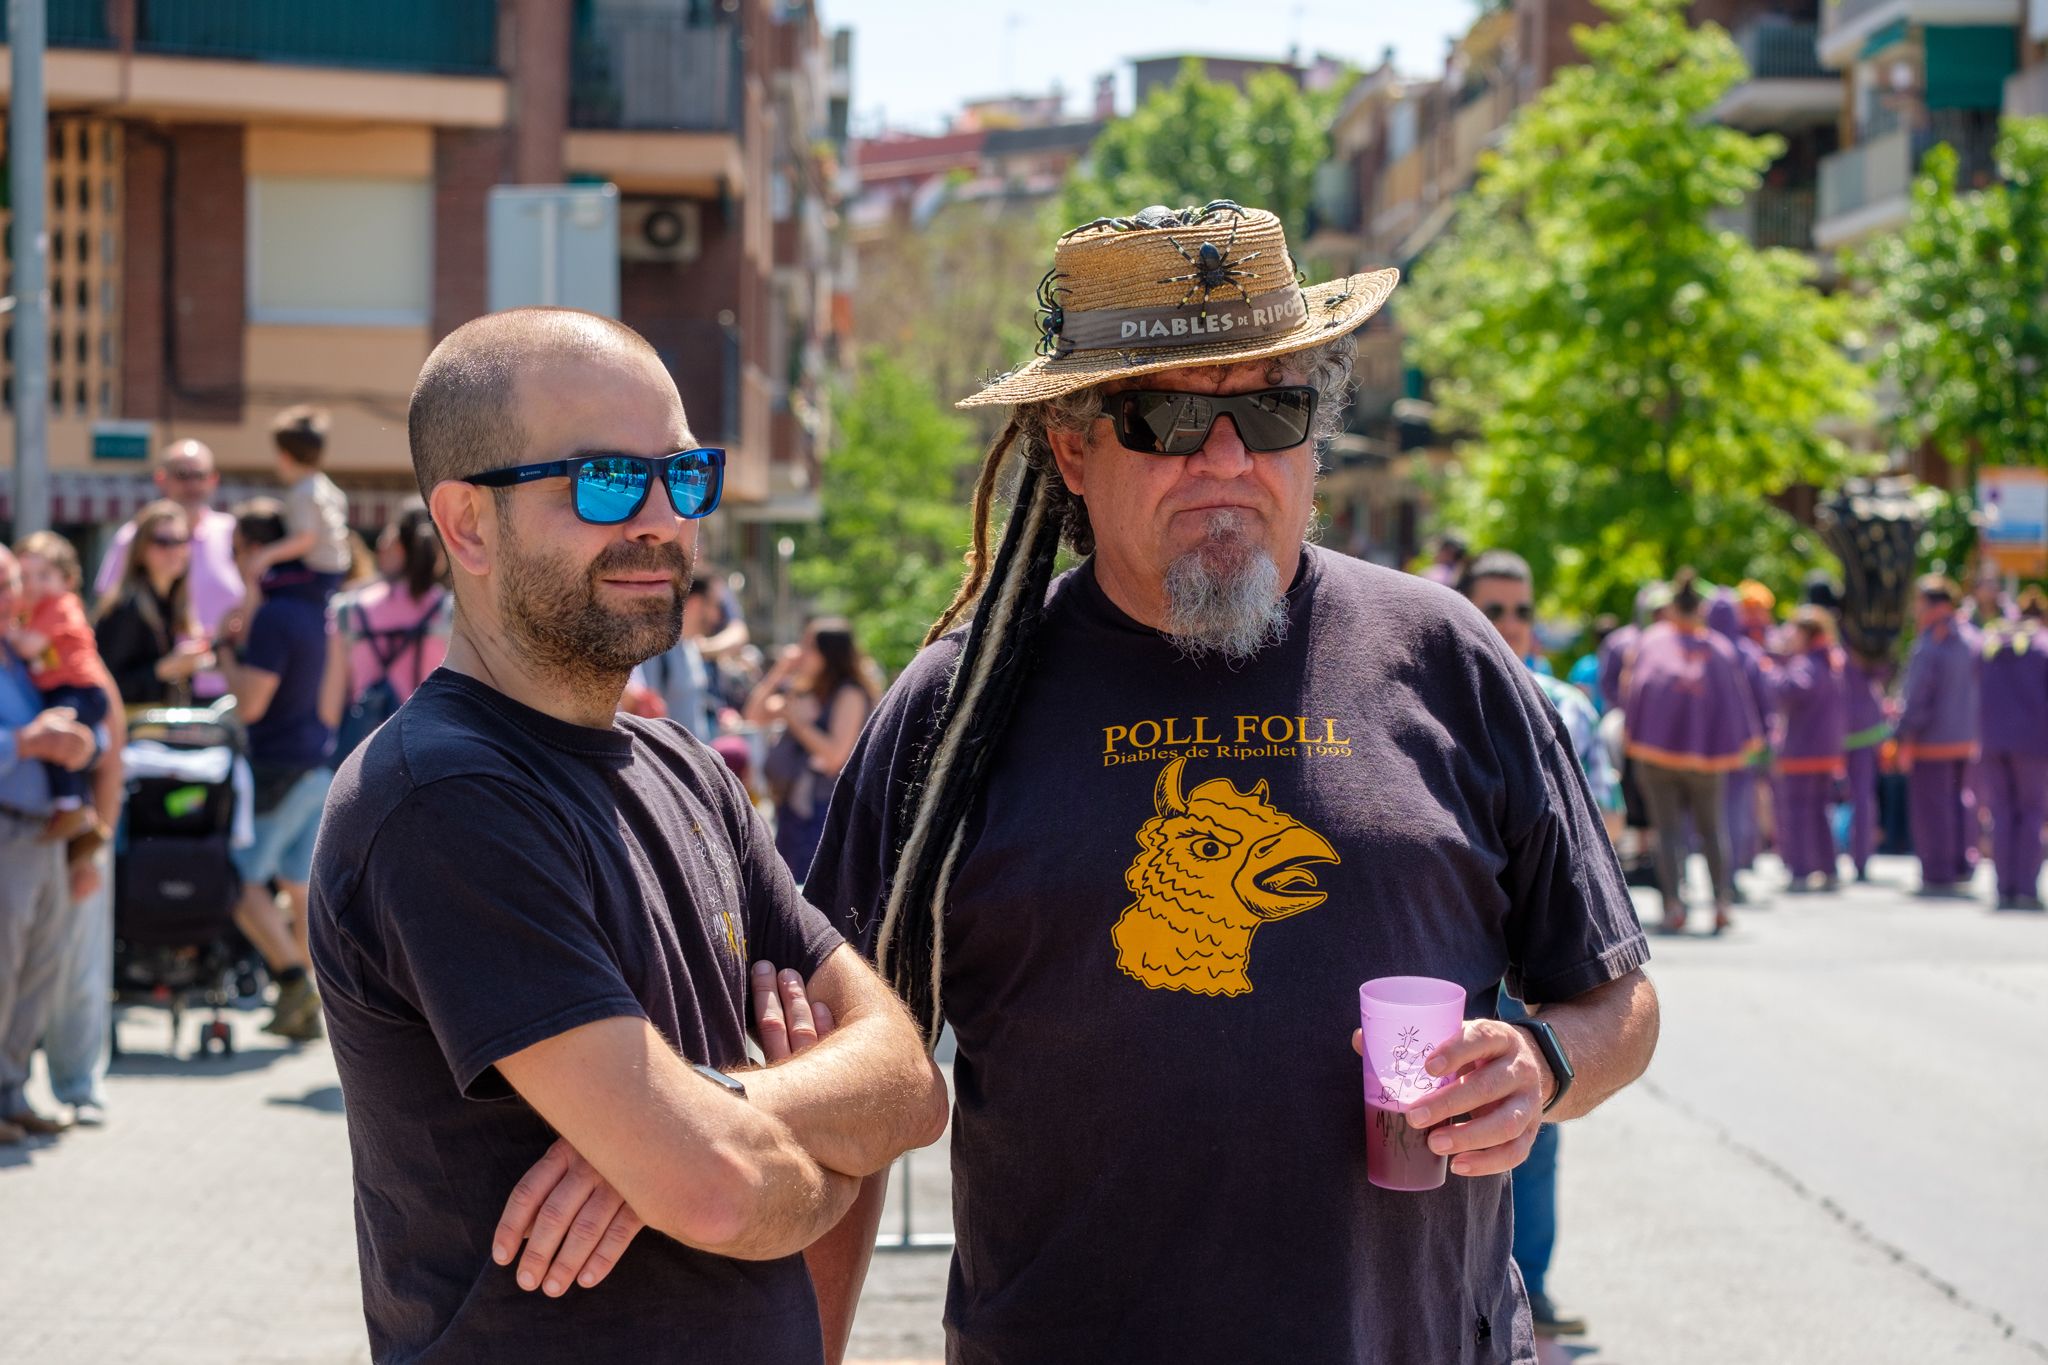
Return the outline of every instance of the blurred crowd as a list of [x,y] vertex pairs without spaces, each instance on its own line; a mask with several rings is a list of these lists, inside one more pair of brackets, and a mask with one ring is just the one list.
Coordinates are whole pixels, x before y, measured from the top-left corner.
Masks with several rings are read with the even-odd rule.
[[[273,423],[278,491],[221,508],[214,454],[202,441],[179,440],[162,451],[154,475],[159,495],[121,528],[90,578],[75,545],[50,531],[0,553],[0,1018],[0,1144],[106,1122],[112,1005],[271,1000],[266,1032],[300,1042],[323,1031],[306,938],[306,882],[325,795],[338,765],[443,662],[454,615],[445,559],[425,503],[409,499],[369,543],[350,529],[348,498],[325,474],[327,414],[299,406]],[[703,571],[688,585],[680,643],[634,672],[622,705],[637,715],[671,718],[717,750],[775,830],[777,848],[799,878],[808,867],[836,779],[883,685],[846,621],[821,617],[771,659],[754,641],[731,583]],[[229,959],[204,958],[209,927],[191,906],[217,889]],[[37,1048],[43,1049],[57,1111],[32,1107],[25,1088]],[[146,922],[187,943],[153,942]],[[230,1045],[224,1024],[201,1041]]]
[[1686,860],[1703,854],[1714,930],[1722,932],[1750,893],[1738,875],[1756,871],[1761,853],[1776,853],[1790,894],[1835,890],[1846,876],[1868,882],[1874,854],[1913,854],[1920,864],[1919,895],[1966,898],[1980,861],[1994,868],[1996,909],[2039,911],[2044,821],[2048,821],[2048,653],[2037,640],[2048,602],[2038,587],[2017,594],[1990,568],[1966,592],[1946,575],[1926,575],[1912,584],[1911,641],[1905,651],[1862,652],[1851,646],[1842,628],[1843,592],[1824,575],[1809,578],[1789,605],[1762,581],[1717,588],[1689,569],[1638,591],[1633,620],[1595,619],[1559,684],[1537,643],[1528,565],[1514,554],[1491,550],[1473,558],[1457,538],[1445,537],[1424,573],[1472,596],[1544,682],[1568,727],[1598,726],[1599,739],[1580,754],[1632,882],[1658,888],[1665,932],[1684,932],[1689,918]]

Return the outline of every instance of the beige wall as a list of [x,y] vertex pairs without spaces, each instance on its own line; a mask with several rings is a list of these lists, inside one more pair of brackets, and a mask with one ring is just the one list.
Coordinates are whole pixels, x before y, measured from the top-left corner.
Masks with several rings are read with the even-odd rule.
[[[45,61],[46,92],[53,106],[88,104],[106,113],[159,115],[166,118],[235,120],[270,117],[348,120],[404,120],[448,126],[499,127],[507,120],[508,86],[502,78],[356,70],[277,63],[197,59],[52,48]],[[6,46],[0,46],[0,93],[8,90],[11,79]]]

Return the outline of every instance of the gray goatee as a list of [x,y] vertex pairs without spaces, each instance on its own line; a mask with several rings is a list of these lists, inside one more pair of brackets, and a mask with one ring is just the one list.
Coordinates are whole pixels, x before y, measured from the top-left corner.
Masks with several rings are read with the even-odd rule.
[[1189,659],[1198,661],[1213,655],[1232,665],[1245,663],[1263,649],[1285,639],[1289,623],[1286,603],[1280,593],[1279,570],[1270,555],[1249,533],[1244,516],[1227,511],[1212,514],[1205,541],[1173,561],[1164,581],[1168,617],[1162,633]]

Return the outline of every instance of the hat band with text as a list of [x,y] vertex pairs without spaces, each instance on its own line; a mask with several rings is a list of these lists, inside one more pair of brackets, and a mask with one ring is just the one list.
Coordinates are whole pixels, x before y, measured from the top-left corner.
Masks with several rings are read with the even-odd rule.
[[1206,305],[1103,309],[1066,313],[1061,321],[1059,355],[1080,351],[1164,348],[1213,344],[1221,339],[1258,340],[1287,334],[1299,328],[1306,319],[1306,306],[1299,287],[1290,286],[1246,299],[1219,300],[1212,297]]

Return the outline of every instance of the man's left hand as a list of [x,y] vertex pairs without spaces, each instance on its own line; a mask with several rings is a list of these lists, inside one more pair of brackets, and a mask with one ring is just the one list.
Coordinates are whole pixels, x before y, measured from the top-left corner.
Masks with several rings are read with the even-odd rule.
[[[1411,1126],[1424,1129],[1443,1124],[1429,1139],[1432,1151],[1450,1155],[1453,1175],[1476,1176],[1505,1173],[1525,1160],[1542,1124],[1542,1110],[1555,1085],[1540,1051],[1526,1030],[1495,1020],[1465,1021],[1458,1037],[1440,1046],[1430,1057],[1426,1070],[1441,1079],[1437,1089],[1407,1111]],[[1354,1030],[1353,1047],[1362,1054],[1362,1035]],[[1461,1122],[1445,1122],[1462,1115]]]
[[[618,1193],[567,1141],[558,1140],[515,1186],[493,1235],[492,1254],[497,1265],[510,1266],[518,1255],[518,1284],[559,1298],[574,1284],[588,1289],[603,1281],[645,1224]],[[793,971],[778,974],[772,964],[760,962],[752,979],[759,1040],[770,1064],[803,1051],[834,1030],[835,1021],[825,1004],[808,1000],[802,977]]]

